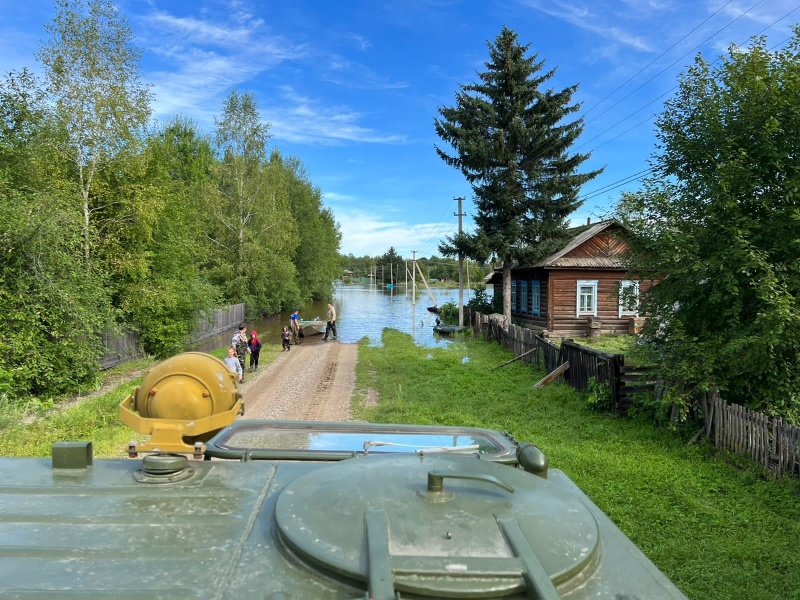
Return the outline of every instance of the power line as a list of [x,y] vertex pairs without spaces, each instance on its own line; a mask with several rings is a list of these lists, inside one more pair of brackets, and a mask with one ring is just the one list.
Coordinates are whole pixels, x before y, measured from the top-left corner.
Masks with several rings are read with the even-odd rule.
[[[648,106],[677,90],[679,86],[676,85],[671,88],[635,111],[615,123],[600,133],[591,138],[575,148],[577,150],[621,124]],[[753,38],[762,34],[793,13],[800,9],[800,5],[796,7],[771,23],[758,32],[748,37],[748,40]],[[689,54],[689,52],[675,61],[670,65],[655,76],[640,86],[635,90],[607,109],[603,114],[640,89],[656,77],[662,74],[670,67]],[[624,134],[649,121],[654,115],[652,115],[643,121],[619,135],[603,143],[588,151],[590,153]],[[733,23],[732,21],[725,27],[719,30],[716,35],[725,29]],[[746,14],[756,6],[756,5],[738,17],[737,20]],[[713,65],[721,61],[719,58],[709,64]],[[712,36],[702,43],[705,43],[715,36]],[[701,46],[697,46],[691,52]],[[589,122],[593,122],[597,117]]]
[[733,0],[729,0],[724,5],[696,26],[689,32],[682,37],[671,46],[665,50],[644,67],[592,107],[585,112],[583,116],[586,116],[623,88],[651,66],[689,36],[733,2]]

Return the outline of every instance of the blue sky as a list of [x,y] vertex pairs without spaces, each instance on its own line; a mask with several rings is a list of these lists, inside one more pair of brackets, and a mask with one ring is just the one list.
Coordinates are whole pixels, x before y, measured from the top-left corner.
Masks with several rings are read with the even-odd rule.
[[[504,24],[518,33],[521,41],[557,72],[551,83],[556,89],[579,83],[574,99],[582,104],[585,129],[574,150],[593,154],[584,169],[605,168],[605,172],[582,189],[584,204],[573,216],[575,225],[602,217],[622,191],[635,189],[655,147],[654,118],[675,90],[679,75],[699,52],[713,61],[732,44],[744,45],[753,34],[767,35],[769,48],[785,44],[800,16],[799,0],[344,0],[340,2],[309,0],[280,1],[232,0],[121,0],[116,4],[125,15],[143,52],[142,73],[154,92],[154,119],[165,121],[178,114],[192,118],[202,130],[211,132],[223,100],[232,89],[254,93],[263,120],[271,124],[271,144],[300,159],[341,226],[343,254],[378,255],[393,247],[404,257],[436,255],[440,239],[458,230],[455,197],[464,197],[464,228],[472,228],[472,192],[460,173],[444,164],[433,148],[443,145],[432,126],[439,107],[453,105],[459,84],[473,83],[488,57],[487,41],[493,41]],[[34,54],[45,37],[43,26],[54,14],[52,0],[0,0],[0,73],[27,67],[40,73]]]

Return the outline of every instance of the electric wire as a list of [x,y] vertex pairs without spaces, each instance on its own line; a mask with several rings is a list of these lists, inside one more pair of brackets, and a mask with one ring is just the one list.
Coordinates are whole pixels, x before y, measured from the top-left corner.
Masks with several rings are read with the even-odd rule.
[[665,50],[645,66],[593,106],[584,113],[584,117],[593,111],[632,81],[683,41],[734,1],[735,0],[728,0],[728,1],[682,37],[671,46]]
[[742,13],[726,25],[707,38],[702,42],[675,60],[649,79],[623,97],[592,119],[586,122],[587,125],[596,120],[601,116],[625,100],[664,73],[669,69],[682,60],[710,41],[720,33],[742,18],[766,0],[760,0],[746,11]]

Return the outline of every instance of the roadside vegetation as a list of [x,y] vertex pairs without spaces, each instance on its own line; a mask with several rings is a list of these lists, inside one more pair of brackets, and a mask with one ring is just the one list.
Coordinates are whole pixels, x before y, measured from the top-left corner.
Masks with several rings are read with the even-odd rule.
[[[551,467],[563,470],[584,491],[689,598],[697,599],[751,598],[755,599],[800,598],[800,521],[800,484],[795,480],[773,481],[747,461],[719,452],[705,443],[687,445],[670,431],[654,428],[651,420],[613,417],[590,409],[585,396],[564,385],[552,384],[534,391],[531,386],[545,374],[519,361],[498,369],[494,368],[514,357],[505,347],[466,336],[464,341],[437,348],[416,347],[408,335],[386,329],[380,347],[361,343],[356,386],[361,403],[356,417],[376,422],[464,425],[506,430],[518,440],[533,441],[548,455]],[[378,391],[378,406],[365,406],[368,388]]]
[[[51,455],[51,447],[54,442],[67,440],[71,441],[84,440],[92,441],[94,456],[98,458],[125,458],[128,440],[141,439],[141,435],[122,424],[118,416],[118,406],[143,381],[146,370],[157,364],[152,359],[129,362],[104,372],[102,387],[95,393],[71,398],[69,402],[40,406],[35,410],[7,410],[0,412],[4,416],[0,421],[0,456],[35,457],[47,457]],[[279,355],[278,345],[266,345],[261,352],[259,365],[264,368]],[[226,356],[227,346],[207,352],[221,360]]]
[[41,403],[61,399],[92,386],[99,375],[104,335],[117,331],[136,330],[146,354],[161,358],[183,351],[207,310],[244,302],[248,315],[272,314],[331,295],[333,280],[341,275],[339,227],[300,160],[282,153],[271,141],[270,124],[263,120],[253,94],[231,90],[219,107],[213,132],[202,131],[190,119],[177,115],[152,122],[152,88],[140,78],[140,54],[127,21],[110,0],[57,1],[34,65],[20,65],[0,77],[0,315],[0,411],[19,409],[37,397]]

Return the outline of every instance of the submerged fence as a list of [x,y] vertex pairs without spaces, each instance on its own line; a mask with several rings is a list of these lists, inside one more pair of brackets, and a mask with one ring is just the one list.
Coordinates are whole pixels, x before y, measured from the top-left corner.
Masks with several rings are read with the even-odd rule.
[[[503,315],[482,315],[477,313],[472,320],[473,330],[492,340],[507,346],[524,362],[542,367],[550,374],[567,361],[570,367],[555,379],[582,391],[589,391],[593,384],[607,385],[611,396],[611,411],[616,414],[624,414],[633,405],[637,394],[657,392],[662,387],[653,379],[651,368],[626,366],[623,355],[607,354],[565,339],[557,347],[532,330],[513,325],[506,327]],[[700,403],[705,422],[703,432],[717,447],[731,452],[747,454],[756,462],[779,477],[785,475],[800,476],[800,427],[784,423],[780,417],[771,417],[725,401],[717,393],[701,395]]]
[[[145,357],[141,345],[139,334],[131,331],[121,332],[107,331],[102,334],[105,351],[100,361],[101,369],[107,369],[131,360]],[[222,308],[214,309],[201,315],[197,329],[192,332],[187,343],[191,344],[225,331],[244,321],[245,317],[245,304],[241,303]]]

